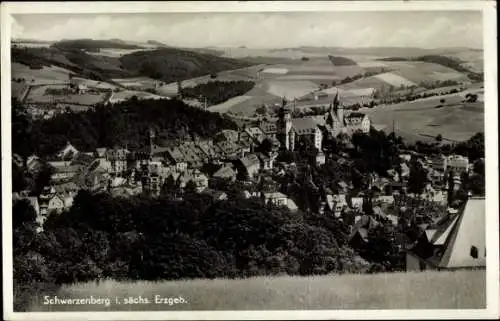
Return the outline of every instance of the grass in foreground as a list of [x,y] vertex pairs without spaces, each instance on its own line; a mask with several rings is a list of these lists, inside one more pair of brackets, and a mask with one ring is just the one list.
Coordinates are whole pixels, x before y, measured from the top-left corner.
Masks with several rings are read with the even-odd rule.
[[[260,277],[247,279],[229,280],[222,279],[151,282],[146,281],[130,282],[103,281],[99,283],[91,282],[64,286],[56,293],[59,299],[92,297],[97,298],[108,298],[111,304],[83,305],[45,305],[42,292],[34,299],[28,311],[132,311],[159,310],[272,310],[307,309],[484,309],[486,298],[486,278],[485,271],[458,271],[456,272],[433,272],[362,275],[338,275],[303,277]],[[173,298],[162,303],[155,303],[155,295],[165,298]],[[125,304],[130,297],[135,298],[136,302],[144,302],[148,299],[149,303]],[[121,304],[116,303],[117,298]]]

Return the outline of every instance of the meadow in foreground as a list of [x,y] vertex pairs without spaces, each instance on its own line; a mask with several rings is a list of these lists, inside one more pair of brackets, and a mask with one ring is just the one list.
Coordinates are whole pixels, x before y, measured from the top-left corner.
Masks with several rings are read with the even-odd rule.
[[[195,280],[152,282],[145,281],[131,282],[118,282],[111,280],[98,282],[79,283],[61,287],[57,293],[58,299],[94,297],[110,298],[110,305],[44,305],[44,294],[40,293],[33,301],[29,311],[106,311],[183,310],[270,310],[293,309],[478,309],[485,308],[486,292],[486,278],[484,269],[473,271],[402,273],[392,273],[364,275],[337,275],[302,277],[261,277],[232,280],[219,279],[213,280]],[[155,297],[173,299],[155,303]],[[135,299],[136,304],[126,304],[130,297]],[[174,304],[173,298],[179,299]],[[116,298],[121,303],[116,305]]]

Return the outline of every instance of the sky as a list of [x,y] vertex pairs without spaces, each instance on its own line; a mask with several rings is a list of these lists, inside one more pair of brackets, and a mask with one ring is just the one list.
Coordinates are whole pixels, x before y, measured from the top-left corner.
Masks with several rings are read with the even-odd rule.
[[345,47],[417,47],[426,48],[461,47],[482,48],[482,17],[480,11],[413,11],[359,12],[302,12],[238,13],[145,13],[123,14],[18,14],[12,16],[12,37],[54,41],[54,40],[83,38],[104,39],[117,38],[132,41],[158,40],[172,46],[194,47],[223,46],[245,46],[249,48],[282,48],[304,46]]

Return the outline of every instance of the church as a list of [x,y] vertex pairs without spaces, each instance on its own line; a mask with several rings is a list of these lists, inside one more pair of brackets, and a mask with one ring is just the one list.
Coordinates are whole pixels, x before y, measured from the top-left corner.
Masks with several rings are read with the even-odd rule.
[[347,134],[349,136],[358,131],[365,133],[370,132],[371,122],[367,115],[357,112],[351,112],[344,115],[344,106],[340,103],[339,98],[337,93],[324,116],[312,116],[297,118],[292,118],[288,109],[284,107],[280,110],[277,126],[280,142],[285,149],[293,151],[300,144],[306,144],[309,146],[314,146],[317,150],[321,151],[323,138],[326,134],[336,138],[340,134]]

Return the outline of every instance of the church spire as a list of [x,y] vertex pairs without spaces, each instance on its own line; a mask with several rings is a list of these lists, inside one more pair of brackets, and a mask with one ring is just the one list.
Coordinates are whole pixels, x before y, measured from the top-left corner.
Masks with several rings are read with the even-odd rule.
[[336,110],[337,110],[337,109],[339,105],[339,91],[338,88],[334,98],[333,103],[333,109]]

